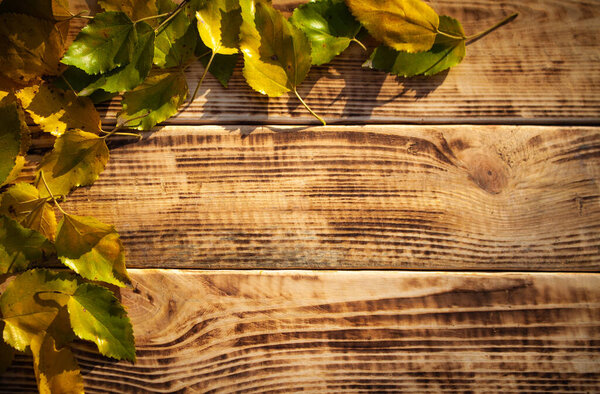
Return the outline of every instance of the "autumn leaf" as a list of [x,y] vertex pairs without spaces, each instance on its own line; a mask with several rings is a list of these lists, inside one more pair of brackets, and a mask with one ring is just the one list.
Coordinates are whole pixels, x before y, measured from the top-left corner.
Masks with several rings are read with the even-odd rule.
[[100,117],[91,100],[86,97],[79,97],[69,90],[65,91],[44,83],[43,84],[25,88],[16,93],[23,107],[31,117],[34,122],[40,126],[42,130],[50,133],[56,136],[62,135],[65,131],[73,129],[78,129],[95,133],[99,133],[101,129],[101,122]]
[[25,270],[31,262],[37,262],[52,251],[52,246],[44,236],[38,232],[24,227],[12,218],[5,216],[0,216],[0,274],[17,272]]
[[158,9],[154,0],[98,0],[98,4],[106,11],[120,11],[126,14],[134,21],[158,15]]
[[57,223],[54,211],[47,198],[41,198],[37,189],[30,184],[24,183],[18,183],[5,191],[2,195],[0,202],[0,214],[4,215],[13,219],[24,227],[37,231],[51,241],[55,239]]
[[87,283],[80,285],[68,302],[68,309],[72,328],[76,335],[82,339],[89,340],[96,343],[101,354],[118,359],[123,359],[135,361],[135,350],[132,326],[124,308],[113,294],[106,288]]
[[84,382],[78,365],[70,349],[67,347],[57,349],[57,345],[54,339],[51,335],[40,335],[32,338],[30,346],[34,361],[34,370],[40,394],[63,393],[84,394]]
[[303,32],[289,22],[283,15],[268,4],[251,0],[241,0],[243,21],[240,31],[240,49],[244,57],[244,66],[243,73],[247,82],[254,90],[271,97],[277,97],[292,90],[309,112],[324,124],[326,123],[308,107],[297,91],[298,85],[303,81],[311,67],[310,44]]
[[[61,78],[55,79],[51,84],[62,90],[73,90],[77,93],[99,80],[102,74],[92,75],[88,74],[84,71],[74,66],[68,66],[66,70],[61,74]],[[118,93],[110,93],[98,88],[90,94],[85,95],[95,104],[97,104],[109,100],[118,95]],[[78,94],[79,97],[83,97]]]
[[[160,29],[157,33],[154,45],[153,63],[157,66],[163,68],[177,67],[183,64],[190,58],[194,51],[198,36],[197,32],[194,26],[190,21],[185,12],[179,12],[165,27]],[[176,9],[176,4],[171,0],[158,0],[159,14],[170,12]]]
[[[432,48],[426,52],[412,53],[397,51],[385,46],[378,47],[373,53],[370,58],[363,66],[383,70],[402,77],[410,77],[422,74],[428,76],[436,74],[460,63],[465,56],[466,52],[465,39],[454,39],[442,34],[438,34]],[[465,36],[464,30],[458,21],[452,18],[445,16],[440,16],[439,30],[456,36],[463,37]]]
[[145,22],[139,22],[135,24],[135,35],[137,38],[134,42],[134,47],[131,56],[130,62],[125,65],[100,76],[100,78],[79,92],[79,95],[87,96],[99,89],[112,93],[124,92],[131,90],[143,82],[149,73],[152,66],[155,34],[153,28]]
[[[195,52],[203,66],[220,82],[223,87],[227,87],[238,61],[240,55],[238,53],[230,55],[225,55],[217,54],[213,56],[212,50],[205,46],[203,42],[199,40]],[[209,62],[212,57],[212,63],[208,70]]]
[[85,278],[96,281],[101,281],[123,287],[131,283],[126,271],[124,249],[118,234],[113,226],[105,224],[91,217],[87,217],[65,214],[59,225],[55,244],[57,253],[61,261],[67,266]]
[[304,32],[308,38],[311,44],[311,52],[312,64],[319,65],[327,63],[346,49],[353,40],[364,48],[363,44],[356,40],[356,36],[362,27],[350,12],[343,0],[320,0],[300,5],[295,9],[290,20],[293,24]]
[[63,53],[65,38],[53,21],[38,18],[23,14],[3,13],[0,17],[0,54],[0,72],[16,82],[24,83],[43,75],[56,75],[59,71],[59,62]]
[[[177,113],[180,106],[184,103],[188,93],[187,83],[184,74],[179,70],[172,71],[158,71],[151,73],[144,83],[133,90],[124,94],[122,103],[123,109],[119,116],[119,121],[127,123],[128,127],[135,128],[139,130],[149,130],[158,123],[166,120]],[[131,119],[136,119],[133,121],[127,121]]]
[[67,196],[75,187],[91,185],[104,169],[109,157],[109,151],[104,138],[91,133],[78,130],[66,132],[56,139],[53,150],[43,158],[38,167],[37,186],[41,197],[49,197],[50,195],[44,183],[41,178],[42,174],[51,192],[55,195]]
[[129,17],[121,12],[105,12],[96,15],[88,25],[84,27],[70,46],[62,60],[64,64],[75,66],[90,74],[104,73],[129,63],[132,59],[136,40],[136,27]]
[[414,53],[429,50],[433,45],[438,31],[439,17],[431,7],[421,0],[345,0],[348,6],[353,14],[369,32],[373,37],[394,49]]
[[17,157],[21,150],[21,124],[16,104],[15,102],[0,106],[0,185],[10,176],[12,170],[17,164]]
[[239,31],[242,20],[239,1],[235,0],[213,0],[205,2],[205,6],[196,11],[197,26],[200,37],[204,44],[216,54],[230,55],[238,52]]
[[43,269],[34,269],[21,274],[10,283],[0,297],[0,306],[5,324],[3,337],[6,342],[19,351],[24,351],[28,348],[35,337],[49,333],[56,339],[63,342],[68,342],[70,338],[60,338],[69,336],[73,334],[63,329],[53,329],[53,324],[63,328],[63,322],[59,321],[65,318],[65,314],[58,313],[67,305],[70,298],[77,288],[79,282],[69,273],[58,273]]
[[29,0],[25,1],[21,0],[4,0],[0,2],[0,13],[13,13],[24,14],[53,21],[70,16],[68,0]]

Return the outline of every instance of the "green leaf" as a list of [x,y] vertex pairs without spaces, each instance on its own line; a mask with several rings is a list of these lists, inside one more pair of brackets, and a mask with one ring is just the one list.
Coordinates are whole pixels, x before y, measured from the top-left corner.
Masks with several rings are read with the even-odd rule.
[[85,278],[96,281],[101,281],[123,287],[131,283],[126,270],[124,249],[117,232],[113,226],[101,222],[94,218],[65,214],[59,225],[55,244],[57,253],[61,261],[67,266]]
[[360,24],[352,15],[343,0],[319,0],[312,2],[303,4],[295,9],[290,20],[293,24],[304,32],[308,38],[311,44],[311,52],[312,64],[317,65],[328,63],[336,56],[343,52],[355,38],[361,28]]
[[248,83],[254,90],[271,97],[277,97],[287,92],[292,91],[303,81],[311,67],[310,44],[303,32],[291,24],[276,10],[266,3],[249,0],[242,0],[242,8],[243,22],[240,35],[240,48],[244,56],[244,66],[243,73]]
[[345,0],[353,15],[357,18],[373,37],[396,50],[414,53],[429,50],[433,45],[438,31],[439,17],[429,5],[420,0]]
[[45,254],[50,252],[51,248],[46,238],[37,231],[26,228],[11,218],[4,216],[0,216],[0,274],[24,271],[30,263],[41,260]]
[[11,103],[6,105],[0,106],[0,185],[9,177],[12,170],[16,165],[16,161],[21,149],[21,123],[16,103]]
[[[185,12],[180,12],[168,24],[157,33],[154,45],[154,50],[153,63],[157,66],[163,68],[177,67],[183,65],[192,55],[198,39],[198,34],[194,25],[190,21]],[[170,12],[176,8],[176,4],[169,0],[159,0],[158,5],[160,14]]]
[[[102,74],[92,75],[88,74],[84,71],[74,66],[68,66],[66,70],[61,74],[61,78],[56,79],[51,83],[58,88],[64,90],[68,90],[72,89],[78,92],[89,86],[100,78]],[[109,100],[118,95],[118,93],[110,93],[98,88],[90,94],[86,95],[94,104],[97,104]]]
[[0,71],[10,79],[22,84],[43,75],[57,75],[59,70],[59,62],[63,52],[65,43],[62,35],[56,24],[52,21],[21,14],[0,14]]
[[50,189],[54,195],[68,195],[72,189],[77,187],[91,185],[104,169],[109,157],[109,152],[105,139],[94,134],[77,130],[66,132],[57,139],[54,145],[54,149],[43,158],[38,167],[38,173],[37,186],[41,197],[50,197],[41,178],[41,172]]
[[105,12],[98,14],[83,28],[69,48],[62,60],[64,64],[75,66],[90,74],[104,73],[118,67],[129,63],[132,59],[136,40],[136,29],[130,18],[122,12]]
[[95,133],[99,133],[101,128],[101,122],[100,117],[94,106],[92,101],[86,97],[80,97],[76,95],[70,90],[62,90],[45,83],[39,85],[27,87],[16,93],[23,107],[31,117],[34,122],[40,126],[43,131],[48,132],[56,136],[63,134],[67,130],[74,129],[78,129]]
[[[24,351],[29,347],[34,337],[50,333],[56,340],[64,342],[69,341],[70,332],[64,330],[64,324],[60,320],[66,316],[59,311],[66,306],[70,298],[77,288],[79,282],[73,275],[66,273],[58,273],[43,269],[34,269],[17,276],[14,281],[10,283],[0,297],[0,306],[5,324],[3,335],[4,340],[17,350]],[[56,325],[61,329],[53,329]]]
[[[239,58],[239,53],[229,55],[224,55],[216,54],[213,59],[209,71],[220,83],[223,87],[227,87]],[[204,67],[208,67],[212,52],[200,39],[198,42],[195,53]]]
[[42,394],[61,393],[84,394],[84,382],[78,365],[71,351],[68,347],[58,348],[54,338],[50,335],[42,335],[33,337],[30,346],[34,360],[33,364],[39,391]]
[[48,239],[53,241],[56,235],[57,223],[53,207],[48,202],[48,198],[40,198],[38,190],[33,185],[25,183],[17,183],[4,192],[0,201],[0,214],[4,215],[13,219],[26,228],[37,231]]
[[210,0],[196,12],[197,26],[200,37],[204,44],[212,50],[216,54],[230,55],[238,52],[240,26],[242,21],[240,5],[238,0]]
[[106,288],[86,283],[81,285],[76,291],[68,302],[71,325],[76,335],[82,339],[89,340],[96,343],[101,354],[118,359],[126,359],[135,362],[135,352],[133,330],[125,310],[114,295]]
[[158,71],[151,73],[144,83],[133,90],[124,94],[122,103],[123,109],[118,118],[123,121],[138,118],[132,122],[127,122],[128,127],[135,128],[139,130],[149,130],[158,123],[166,120],[177,113],[180,106],[184,103],[188,93],[188,89],[185,76],[179,69],[174,71]]
[[[460,63],[465,56],[466,52],[465,39],[458,40],[449,38],[443,34],[438,34],[434,45],[429,51],[412,54],[406,52],[396,51],[391,48],[383,46],[376,48],[369,60],[363,66],[389,72],[402,77],[409,77],[422,74],[428,76],[436,74]],[[457,20],[446,16],[441,16],[439,30],[458,36],[464,36],[464,32],[461,25]]]
[[145,22],[139,22],[135,24],[135,34],[137,38],[135,43],[130,62],[126,65],[104,74],[97,80],[79,92],[80,95],[85,96],[89,95],[99,89],[112,93],[122,92],[131,90],[143,82],[150,70],[152,66],[155,34],[153,28]]
[[154,16],[158,14],[156,3],[154,0],[98,0],[98,4],[106,11],[120,11],[126,14],[134,21],[136,21],[140,19]]

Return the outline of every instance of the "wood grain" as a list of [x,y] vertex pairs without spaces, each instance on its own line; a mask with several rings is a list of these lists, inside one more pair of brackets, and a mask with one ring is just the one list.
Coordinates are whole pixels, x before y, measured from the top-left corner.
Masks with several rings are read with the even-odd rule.
[[[92,346],[79,345],[76,354],[84,373],[88,393],[158,392],[249,393],[312,391],[317,392],[436,392],[508,393],[559,392],[590,393],[600,391],[600,274],[498,274],[398,272],[331,272],[285,271],[209,272],[166,270],[133,270],[134,290],[121,293],[135,327],[138,359],[136,364],[112,362],[98,356]],[[0,393],[35,389],[29,360],[23,357],[0,381]]]
[[[370,123],[397,123],[564,124],[600,124],[600,47],[597,42],[600,32],[600,10],[597,0],[558,0],[500,1],[492,0],[472,1],[437,0],[429,2],[439,13],[454,16],[462,22],[468,35],[480,31],[514,12],[521,14],[516,20],[469,46],[463,63],[450,71],[430,78],[399,79],[381,72],[362,69],[361,65],[368,55],[355,45],[328,66],[314,67],[299,91],[313,109],[331,123],[357,124]],[[294,97],[288,95],[269,99],[251,90],[243,80],[240,63],[226,91],[211,75],[205,82],[196,101],[168,123],[175,124],[240,124],[257,123],[280,124],[305,124],[316,122]],[[113,123],[121,104],[115,102],[102,107],[106,123]],[[193,90],[203,71],[199,62],[189,68],[189,86]],[[275,0],[273,4],[285,10],[292,10],[299,1]],[[77,0],[80,8],[85,0]]]
[[162,129],[138,143],[115,143],[108,166],[94,186],[76,191],[62,207],[71,212],[94,216],[117,227],[126,245],[129,267],[176,268],[320,268],[347,269],[384,268],[407,269],[532,270],[597,271],[600,267],[600,129],[580,127],[430,126],[339,126],[310,128],[288,127],[172,127]]

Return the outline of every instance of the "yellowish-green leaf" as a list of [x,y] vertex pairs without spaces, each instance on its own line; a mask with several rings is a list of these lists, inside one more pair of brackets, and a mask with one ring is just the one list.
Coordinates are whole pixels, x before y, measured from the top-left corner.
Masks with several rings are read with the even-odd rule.
[[13,182],[18,179],[19,176],[26,163],[26,160],[24,156],[20,155],[18,155],[15,160],[15,165],[7,177],[4,181],[5,182],[0,183],[0,187],[7,185]]
[[139,130],[149,130],[154,126],[159,123],[166,120],[177,113],[180,106],[184,103],[188,93],[187,83],[184,74],[179,70],[167,71],[158,70],[151,73],[144,83],[133,90],[124,94],[122,103],[123,109],[119,116],[120,121],[126,121],[130,119],[136,119],[127,123],[128,127],[135,128]]
[[438,32],[439,18],[437,14],[431,7],[421,0],[345,0],[353,14],[369,32],[373,37],[394,49],[413,53],[429,50],[433,45]]
[[244,56],[244,66],[243,73],[248,83],[254,90],[271,97],[276,97],[293,90],[303,81],[311,67],[310,45],[304,33],[287,21],[283,15],[268,4],[263,2],[250,0],[241,0],[243,20],[240,36],[240,48]]
[[33,269],[18,276],[7,287],[0,297],[0,306],[5,324],[3,335],[4,340],[17,350],[24,351],[29,347],[34,337],[50,333],[59,341],[67,341],[60,336],[69,336],[73,334],[63,329],[53,329],[52,325],[65,326],[60,320],[65,318],[65,314],[59,313],[67,304],[70,298],[77,288],[78,282],[73,276],[67,273],[58,273],[43,269]]
[[158,15],[158,11],[155,0],[98,0],[98,4],[106,11],[120,11],[126,14],[134,21]]
[[[186,12],[179,12],[166,26],[160,29],[157,33],[154,46],[153,64],[159,67],[164,68],[176,67],[184,64],[190,58],[194,51],[197,41],[199,41],[197,32],[187,15]],[[159,14],[166,13],[175,10],[176,4],[171,0],[158,0]]]
[[109,157],[109,152],[105,139],[94,134],[78,130],[64,132],[56,141],[53,150],[44,157],[38,167],[38,175],[37,186],[42,198],[50,196],[41,178],[41,172],[52,193],[56,196],[69,194],[74,188],[93,184],[105,167]]
[[[378,47],[373,53],[370,58],[363,66],[386,71],[402,77],[410,77],[418,75],[423,75],[430,76],[436,74],[460,63],[465,56],[466,52],[465,39],[453,39],[443,34],[438,34],[434,46],[426,52],[412,53],[397,51],[385,46]],[[457,36],[464,36],[465,34],[459,22],[452,18],[445,16],[440,16],[440,21],[439,30]]]
[[208,2],[196,12],[197,26],[200,37],[205,45],[211,49],[216,54],[230,55],[238,52],[238,46],[240,26],[242,21],[241,16],[240,4],[238,0],[213,0]]
[[17,82],[24,83],[43,75],[57,75],[59,70],[59,62],[64,50],[64,38],[57,26],[51,21],[22,14],[5,13],[0,15],[0,69],[3,74]]
[[25,183],[17,183],[4,192],[0,201],[0,214],[10,217],[25,227],[36,231],[43,235],[50,240],[54,242],[57,228],[57,223],[53,207],[49,204],[47,198],[40,198],[38,190],[33,185]]
[[68,302],[68,307],[72,329],[78,337],[96,343],[101,354],[118,359],[123,359],[135,361],[135,350],[132,326],[124,308],[113,294],[105,288],[87,283],[80,285]]
[[11,218],[4,216],[0,216],[0,274],[24,271],[31,262],[35,262],[39,261],[47,254],[52,253],[53,247],[42,234],[34,230],[26,228]]
[[0,107],[0,184],[4,182],[9,176],[14,167],[18,164],[16,161],[21,149],[21,124],[16,103],[10,103]]
[[34,360],[33,364],[39,391],[40,394],[65,393],[78,394],[84,394],[84,382],[78,365],[71,351],[68,347],[57,349],[57,345],[53,337],[49,335],[40,335],[33,338],[30,345]]
[[96,281],[102,281],[123,287],[131,283],[126,270],[124,249],[118,234],[113,226],[101,222],[91,217],[87,217],[65,214],[59,225],[55,244],[58,256],[64,264],[85,278]]
[[90,74],[104,73],[120,66],[127,64],[131,61],[136,41],[136,32],[135,25],[126,14],[119,12],[104,12],[96,15],[92,21],[83,28],[69,48],[62,60],[64,64],[75,66]]
[[56,136],[62,135],[66,130],[77,129],[95,133],[99,133],[101,126],[101,122],[100,117],[91,100],[86,97],[79,97],[69,90],[64,91],[48,84],[44,83],[42,84],[25,88],[16,93],[23,107],[29,114],[34,122],[40,126],[42,130],[50,133]]

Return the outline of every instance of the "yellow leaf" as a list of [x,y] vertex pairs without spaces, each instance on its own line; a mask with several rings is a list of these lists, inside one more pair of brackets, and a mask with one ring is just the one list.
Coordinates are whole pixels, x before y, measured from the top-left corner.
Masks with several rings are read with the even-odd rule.
[[59,61],[62,56],[66,37],[61,32],[58,25],[52,21],[38,18],[28,15],[7,13],[0,15],[0,65],[3,74],[11,79],[20,83],[25,83],[37,77],[44,75],[56,75],[59,70]]
[[438,32],[439,18],[436,12],[428,5],[420,0],[345,0],[352,13],[365,27],[374,38],[397,50],[412,53],[430,50],[433,45]]
[[40,85],[25,88],[17,92],[16,94],[23,107],[29,114],[34,122],[40,126],[42,130],[50,133],[56,136],[62,135],[66,130],[77,129],[94,133],[99,133],[101,126],[101,122],[100,117],[91,100],[86,97],[79,97],[70,90],[64,91],[44,83]]
[[84,384],[79,367],[71,351],[67,346],[57,350],[56,345],[53,337],[47,334],[37,336],[33,338],[30,345],[34,360],[34,369],[40,394],[65,393],[84,393]]
[[25,183],[18,183],[11,187],[3,193],[0,202],[0,213],[13,219],[25,227],[36,231],[43,235],[50,240],[54,241],[57,229],[57,223],[53,207],[48,202],[48,198],[40,198],[38,190],[33,185]]
[[238,45],[239,29],[242,21],[241,14],[240,5],[238,1],[224,0],[213,0],[208,2],[200,9],[196,12],[197,26],[200,37],[205,45],[211,49],[214,53],[228,55],[238,53]]

